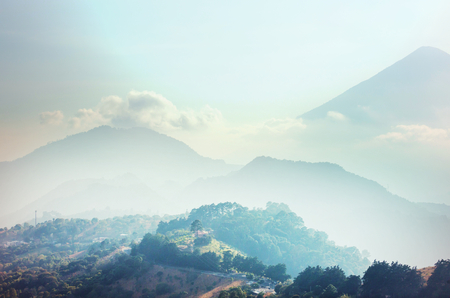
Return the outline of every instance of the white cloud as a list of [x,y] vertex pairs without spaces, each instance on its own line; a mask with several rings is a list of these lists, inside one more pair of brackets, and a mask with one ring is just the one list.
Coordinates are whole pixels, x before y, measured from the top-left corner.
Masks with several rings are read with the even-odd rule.
[[61,124],[64,118],[64,116],[62,112],[58,110],[59,111],[49,111],[40,113],[39,118],[40,116],[40,124],[44,124],[42,125],[48,124],[53,125],[57,125]]
[[347,119],[344,115],[338,112],[334,111],[328,111],[327,113],[327,117],[334,119],[334,120],[343,121]]
[[302,119],[294,119],[290,118],[278,119],[273,118],[265,122],[260,129],[261,131],[264,130],[272,134],[284,134],[282,135],[291,134],[296,134],[303,131],[306,127],[307,126],[303,123]]
[[109,123],[108,119],[105,119],[102,114],[95,110],[91,109],[79,109],[76,115],[76,117],[74,117],[69,120],[69,124],[74,128],[79,129],[88,129],[99,126],[104,125]]
[[225,132],[226,134],[231,136],[238,137],[249,140],[250,139],[254,140],[257,139],[272,142],[273,138],[294,139],[298,138],[299,134],[303,133],[307,126],[304,124],[302,119],[284,118],[276,119],[278,118],[273,118],[259,124],[247,125],[226,129]]
[[127,102],[125,101],[121,98],[117,96],[109,96],[101,99],[100,103],[98,104],[96,109],[103,117],[107,119],[111,119],[117,117],[124,116],[126,113],[128,106]]
[[70,125],[74,128],[81,129],[87,129],[102,125],[110,125],[120,127],[143,126],[165,133],[171,132],[175,130],[191,130],[204,129],[221,123],[223,119],[219,110],[212,108],[208,105],[197,111],[191,109],[185,110],[180,110],[170,101],[161,95],[151,91],[131,91],[125,100],[116,96],[111,96],[102,98],[99,104],[92,108],[86,108],[78,110],[77,115],[69,120]]
[[139,111],[142,110],[151,110],[158,111],[156,110],[164,111],[162,110],[169,111],[176,111],[177,109],[174,104],[165,98],[163,96],[152,91],[144,91],[140,92],[136,91],[131,91],[128,95],[129,106],[131,110]]
[[402,142],[420,142],[424,143],[445,141],[449,141],[449,130],[440,128],[431,128],[425,125],[398,125],[396,127],[397,131],[387,133],[376,137],[376,139],[381,140],[393,141]]

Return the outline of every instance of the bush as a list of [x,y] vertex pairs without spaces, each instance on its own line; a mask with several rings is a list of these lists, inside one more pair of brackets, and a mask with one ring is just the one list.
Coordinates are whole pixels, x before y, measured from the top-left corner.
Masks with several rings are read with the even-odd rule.
[[204,246],[209,245],[212,241],[212,237],[210,236],[205,236],[207,237],[197,238],[194,240],[194,245],[197,246]]
[[162,295],[171,293],[173,290],[171,286],[166,283],[158,283],[156,287],[156,294],[158,295]]

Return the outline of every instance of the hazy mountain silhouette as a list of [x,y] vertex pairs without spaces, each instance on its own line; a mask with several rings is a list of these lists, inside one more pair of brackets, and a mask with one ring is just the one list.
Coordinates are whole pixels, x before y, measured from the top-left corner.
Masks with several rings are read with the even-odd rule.
[[170,137],[145,128],[117,129],[105,126],[96,128],[84,133],[80,133],[46,145],[23,157],[11,162],[0,162],[0,195],[1,199],[0,216],[16,211],[44,195],[66,181],[92,178],[96,179],[103,178],[110,179],[126,173],[133,173],[152,189],[168,181],[183,186],[188,184],[200,177],[207,177],[225,174],[239,168],[239,166],[229,165],[220,160],[215,160],[201,156],[185,144]]
[[420,202],[422,203],[416,203],[420,206],[426,209],[431,212],[445,216],[449,218],[450,218],[450,206],[446,204],[426,203]]
[[367,80],[362,82],[333,99],[299,117],[306,120],[314,120],[328,117],[330,112],[339,112],[353,123],[391,126],[399,124],[422,124],[441,127],[450,125],[450,55],[438,49],[430,47],[422,47],[406,57]]
[[[31,219],[34,215],[34,211],[38,209],[38,221],[44,220],[48,220],[45,215],[49,213],[56,214],[60,217],[68,217],[92,219],[93,217],[102,218],[104,213],[115,216],[121,216],[131,214],[142,214],[146,213],[153,214],[163,211],[168,212],[173,204],[170,200],[164,198],[154,191],[132,174],[127,174],[111,179],[90,179],[74,180],[68,181],[60,185],[50,192],[21,209],[5,216],[3,219],[9,222],[13,222],[22,223]],[[30,221],[34,224],[34,219]]]
[[215,202],[232,201],[253,207],[258,201],[261,208],[268,201],[285,203],[305,220],[305,224],[313,228],[325,231],[331,239],[342,245],[354,245],[361,249],[368,249],[375,259],[397,260],[408,264],[422,266],[433,264],[437,259],[450,257],[448,250],[450,240],[447,236],[450,232],[450,218],[437,215],[416,204],[392,194],[375,182],[345,171],[341,166],[328,163],[310,163],[298,161],[279,160],[267,157],[258,157],[240,170],[225,177],[218,177],[198,180],[186,189],[182,201],[198,204]]

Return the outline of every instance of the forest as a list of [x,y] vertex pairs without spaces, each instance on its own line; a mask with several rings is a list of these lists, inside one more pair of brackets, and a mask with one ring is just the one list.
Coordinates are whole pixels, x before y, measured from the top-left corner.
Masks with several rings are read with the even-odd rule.
[[290,210],[288,206],[282,203],[267,202],[266,209],[258,209],[250,210],[238,204],[228,203],[205,205],[191,211],[188,217],[174,219],[168,222],[161,221],[158,226],[157,232],[163,234],[178,229],[188,228],[189,224],[196,220],[200,220],[205,228],[213,230],[216,238],[235,247],[249,255],[257,257],[265,263],[269,264],[286,263],[288,274],[294,275],[311,264],[318,265],[325,267],[338,265],[348,274],[360,275],[366,270],[370,263],[356,247],[339,247],[329,240],[326,233],[305,227],[303,220]]
[[[54,219],[34,226],[27,224],[1,229],[0,234],[0,297],[196,297],[219,286],[225,287],[216,293],[214,297],[277,297],[281,298],[302,297],[332,298],[345,297],[448,297],[450,293],[450,260],[439,260],[429,276],[425,276],[419,269],[397,262],[375,261],[371,263],[355,248],[340,247],[328,240],[325,233],[305,227],[302,218],[291,212],[287,205],[269,202],[265,209],[249,209],[235,203],[205,205],[193,210],[189,213],[176,216],[153,217],[140,215],[119,217],[104,220]],[[273,290],[257,293],[263,284],[273,285]],[[240,281],[239,285],[233,287],[233,281]]]

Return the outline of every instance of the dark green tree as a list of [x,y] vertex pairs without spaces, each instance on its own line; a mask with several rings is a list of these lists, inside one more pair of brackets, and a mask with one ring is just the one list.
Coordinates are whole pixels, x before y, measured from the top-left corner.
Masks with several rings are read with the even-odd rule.
[[234,256],[232,252],[228,250],[223,253],[223,259],[221,264],[221,268],[225,271],[227,272],[230,271],[233,266],[233,262]]
[[201,221],[197,219],[195,220],[191,223],[190,231],[197,234],[199,230],[200,231],[203,231],[203,226]]
[[174,290],[172,288],[169,284],[165,283],[158,283],[156,287],[156,294],[158,295],[162,295],[170,293]]
[[352,296],[356,296],[361,286],[361,279],[359,276],[353,275],[349,275],[351,276],[348,276],[343,285],[342,288],[339,289],[341,293],[344,293]]
[[320,298],[336,298],[338,295],[338,291],[336,287],[334,285],[330,284],[325,289],[321,294],[319,297]]
[[423,289],[423,290],[420,296],[425,298],[426,297],[446,298],[450,297],[450,259],[446,260],[440,260],[434,265],[436,266],[433,272],[427,282],[427,287]]
[[324,270],[319,282],[322,287],[325,288],[330,284],[334,286],[338,289],[340,289],[344,283],[346,279],[346,277],[344,271],[338,266],[331,266],[333,267],[328,267]]
[[375,261],[367,270],[362,279],[363,284],[362,287],[361,297],[375,298],[388,296],[402,298],[408,298],[417,297],[423,283],[421,275],[416,269],[409,266],[400,264],[397,262],[393,262],[390,264],[385,261],[381,262],[379,261]]
[[286,265],[281,263],[280,264],[274,265],[269,265],[267,269],[265,271],[264,275],[272,279],[273,280],[283,282],[290,278],[290,275],[286,274]]
[[323,269],[319,266],[313,267],[309,266],[306,268],[301,272],[299,274],[295,279],[294,281],[294,285],[300,292],[300,293],[304,292],[308,292],[312,290],[316,285],[320,285],[321,278],[323,274]]

